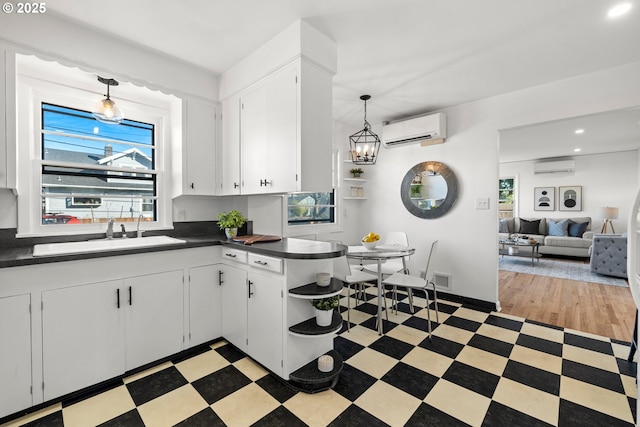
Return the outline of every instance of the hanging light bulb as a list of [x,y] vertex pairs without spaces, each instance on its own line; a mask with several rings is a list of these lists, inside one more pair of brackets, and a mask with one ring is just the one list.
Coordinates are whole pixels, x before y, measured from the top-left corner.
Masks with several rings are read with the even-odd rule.
[[371,95],[363,95],[359,98],[364,101],[364,128],[360,131],[350,136],[350,148],[351,159],[354,164],[368,165],[366,164],[375,164],[380,145],[380,137],[371,131],[371,127],[366,118],[366,101],[370,99]]
[[110,97],[110,86],[116,86],[120,83],[114,79],[109,79],[98,76],[98,81],[106,85],[107,87],[107,91],[106,98],[99,101],[93,112],[93,116],[100,122],[108,124],[119,124],[124,118],[124,114],[122,111]]

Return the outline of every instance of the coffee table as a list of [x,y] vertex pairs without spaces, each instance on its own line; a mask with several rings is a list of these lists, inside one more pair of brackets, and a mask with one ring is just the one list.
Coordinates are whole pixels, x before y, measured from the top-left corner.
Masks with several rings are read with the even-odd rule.
[[[532,262],[532,266],[535,266],[535,260],[542,257],[538,250],[540,245],[539,243],[525,243],[520,241],[518,242],[507,240],[500,240],[499,242],[501,246],[499,249],[499,255],[505,256],[530,257]],[[520,250],[526,248],[525,252]]]

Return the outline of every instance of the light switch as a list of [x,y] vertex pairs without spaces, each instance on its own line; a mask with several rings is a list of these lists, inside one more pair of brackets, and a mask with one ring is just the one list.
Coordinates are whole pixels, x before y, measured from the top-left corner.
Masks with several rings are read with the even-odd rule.
[[480,209],[485,210],[489,209],[489,198],[487,197],[479,197],[475,199],[475,209]]

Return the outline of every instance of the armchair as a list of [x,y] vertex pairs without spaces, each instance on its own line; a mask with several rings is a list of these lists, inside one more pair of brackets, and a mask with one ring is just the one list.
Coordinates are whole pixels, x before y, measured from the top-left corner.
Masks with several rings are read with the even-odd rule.
[[590,267],[591,271],[599,274],[619,277],[628,278],[627,271],[627,238],[626,233],[622,235],[608,235],[596,234],[593,239],[593,243],[590,249]]

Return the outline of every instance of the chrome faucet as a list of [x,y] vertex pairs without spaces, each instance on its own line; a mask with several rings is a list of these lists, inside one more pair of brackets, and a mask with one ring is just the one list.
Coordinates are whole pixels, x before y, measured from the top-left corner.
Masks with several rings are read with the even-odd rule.
[[140,229],[140,223],[143,218],[143,216],[141,213],[138,218],[137,224],[137,228],[136,235],[138,238],[142,237],[143,230],[142,232]]
[[121,223],[120,226],[121,226],[122,236],[123,240],[125,238],[127,238],[126,230],[125,225]]
[[108,239],[112,239],[113,237],[113,230],[114,220],[113,218],[109,218],[106,233],[106,238]]

